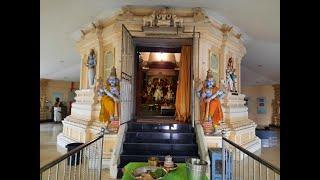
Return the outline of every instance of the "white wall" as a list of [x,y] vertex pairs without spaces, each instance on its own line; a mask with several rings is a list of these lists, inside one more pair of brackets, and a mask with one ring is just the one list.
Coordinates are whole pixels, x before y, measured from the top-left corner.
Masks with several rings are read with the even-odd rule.
[[[245,94],[248,99],[248,107],[249,119],[250,119],[257,123],[258,127],[268,126],[271,122],[272,114],[272,101],[274,98],[274,90],[272,86],[273,85],[262,85],[260,86],[243,87],[242,90],[242,94]],[[266,113],[264,114],[258,114],[257,111],[257,98],[259,97],[265,97],[266,109]]]

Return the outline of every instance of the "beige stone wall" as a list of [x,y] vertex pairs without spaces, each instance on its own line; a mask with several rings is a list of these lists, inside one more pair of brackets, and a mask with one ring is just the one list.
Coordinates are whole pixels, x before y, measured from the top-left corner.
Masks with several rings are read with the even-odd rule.
[[[67,81],[53,80],[49,80],[48,83],[46,90],[46,93],[49,101],[53,101],[52,103],[54,103],[53,99],[53,93],[58,92],[63,94],[62,100],[61,98],[60,101],[64,102],[68,102],[71,100],[68,98],[72,82]],[[74,88],[77,89],[79,89],[79,82],[75,82],[74,84]]]
[[[69,108],[69,101],[70,103],[71,99],[69,99],[69,96],[71,85],[72,82],[66,81],[55,80],[41,79],[40,82],[40,97],[45,97],[53,106],[55,101],[53,98],[53,94],[56,93],[61,93],[62,95],[62,99],[59,100],[67,104],[68,110]],[[47,112],[42,111],[44,112],[40,112],[40,119],[42,120],[51,119],[51,112],[45,111]],[[72,86],[76,89],[79,89],[79,82],[74,82],[74,86]]]
[[[248,103],[248,107],[249,119],[253,120],[259,126],[266,126],[272,123],[272,115],[273,111],[272,102],[274,98],[274,89],[272,85],[262,85],[264,86],[260,86],[244,87],[242,89],[242,93],[246,95],[246,96],[249,100]],[[266,114],[257,114],[257,98],[259,97],[265,97],[266,99],[266,110],[267,110]]]

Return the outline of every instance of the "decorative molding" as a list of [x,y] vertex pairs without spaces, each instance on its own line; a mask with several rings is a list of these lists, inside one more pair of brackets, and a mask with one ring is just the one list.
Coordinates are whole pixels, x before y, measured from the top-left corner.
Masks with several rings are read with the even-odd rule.
[[225,34],[226,34],[230,33],[233,27],[226,24],[223,24],[220,29],[220,31],[221,31]]
[[193,18],[194,22],[199,22],[203,21],[207,18],[205,14],[202,9],[203,8],[196,7],[198,8],[194,8],[192,9],[193,11]]
[[238,39],[240,39],[242,35],[243,34],[238,33],[240,34],[236,34],[235,37]]
[[128,5],[123,7],[122,6],[122,11],[121,16],[126,19],[129,20],[131,20],[132,19],[134,15],[131,10],[132,8],[132,6]]
[[152,14],[145,16],[143,16],[143,27],[156,27],[154,26],[161,27],[183,27],[183,18],[179,17],[175,14],[173,12],[173,8],[163,7],[155,10],[153,10]]

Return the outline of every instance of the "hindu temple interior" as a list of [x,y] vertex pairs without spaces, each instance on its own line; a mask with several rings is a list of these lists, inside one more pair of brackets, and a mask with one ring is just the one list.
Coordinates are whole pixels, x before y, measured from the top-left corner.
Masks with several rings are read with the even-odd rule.
[[[273,2],[263,3],[253,2],[246,6],[240,1],[232,4],[203,1],[195,2],[179,0],[160,5],[154,1],[135,1],[130,5],[123,1],[99,2],[94,0],[90,3],[82,1],[73,5],[61,1],[54,4],[48,1],[41,3],[40,116],[40,174],[43,179],[63,178],[72,175],[74,179],[122,179],[126,180],[163,178],[172,180],[199,179],[280,179],[280,68],[279,3]],[[256,23],[264,27],[257,29]],[[71,5],[75,12],[69,12]]]

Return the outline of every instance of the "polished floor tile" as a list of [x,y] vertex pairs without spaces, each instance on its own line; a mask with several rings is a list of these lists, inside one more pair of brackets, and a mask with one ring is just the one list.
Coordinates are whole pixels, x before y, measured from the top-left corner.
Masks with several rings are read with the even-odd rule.
[[[57,145],[57,135],[62,132],[62,124],[48,123],[41,123],[40,126],[40,167],[48,163],[66,153],[66,150]],[[56,167],[51,168],[50,172],[51,176],[51,179],[56,177],[56,176],[57,167],[59,171],[58,176],[59,180],[60,179],[64,177],[75,177],[75,178],[79,177],[79,167],[75,167],[65,166],[65,162],[63,160],[63,162],[59,164],[59,167],[55,166]],[[106,179],[111,180],[110,174],[108,169],[102,169],[101,175],[102,179]],[[91,170],[88,173],[88,179],[89,177],[93,178],[93,176],[99,174],[95,171]],[[47,179],[47,177],[50,171],[46,171],[43,176],[44,179]],[[67,173],[70,172],[72,173]]]
[[279,168],[280,168],[280,129],[273,129],[274,133],[273,137],[272,137],[265,139],[261,139],[261,143],[262,145],[261,150],[260,150],[254,153],[259,156],[263,159],[275,166]]
[[62,124],[46,123],[41,123],[40,126],[40,167],[48,163],[62,155],[64,151],[64,149],[57,146],[57,136],[61,131],[62,133]]

